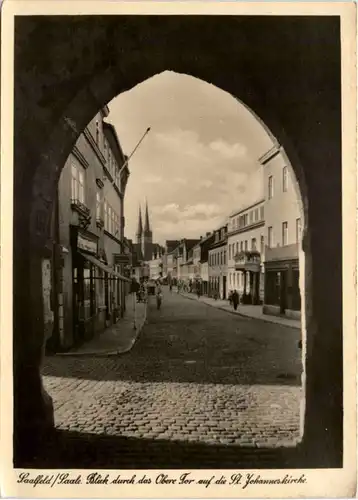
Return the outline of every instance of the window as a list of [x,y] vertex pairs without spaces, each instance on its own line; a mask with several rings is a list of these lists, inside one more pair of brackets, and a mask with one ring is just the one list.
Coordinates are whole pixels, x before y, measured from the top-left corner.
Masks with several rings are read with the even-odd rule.
[[296,220],[296,242],[299,243],[301,239],[301,219],[299,218],[297,219]]
[[243,246],[243,241],[241,241],[240,244],[240,252],[242,252],[244,247]]
[[111,150],[108,146],[108,169],[111,174],[111,165],[112,157]]
[[250,223],[251,225],[254,221],[254,213],[252,210],[250,213]]
[[239,251],[239,244],[240,243],[236,242],[236,253],[240,252]]
[[263,220],[264,218],[264,207],[262,207],[264,206],[260,207],[260,220]]
[[99,145],[100,131],[99,122],[100,121],[96,120],[96,141],[97,145]]
[[261,235],[260,244],[260,251],[262,255],[264,252],[264,237],[265,236]]
[[283,222],[282,225],[282,246],[286,246],[288,243],[288,224],[287,222]]
[[104,157],[107,158],[107,150],[108,148],[107,141],[104,137],[103,141]]
[[226,260],[227,255],[226,254],[226,250],[224,250],[224,265],[226,265],[226,262],[227,258]]
[[288,181],[288,177],[287,166],[283,167],[282,176],[283,176],[282,178],[283,192],[287,192]]
[[252,238],[251,241],[251,249],[252,251],[256,251],[256,238]]
[[245,251],[249,250],[248,249],[248,242],[249,241],[245,240]]
[[97,190],[96,195],[96,216],[97,220],[101,219],[102,213],[102,205],[101,194],[100,190]]
[[84,185],[84,170],[82,166],[76,162],[72,160],[71,171],[72,176],[71,181],[71,196],[73,201],[78,201],[85,204]]
[[229,248],[229,257],[227,258],[231,259],[232,252],[232,248],[230,243]]
[[273,247],[273,227],[271,226],[269,227],[268,228],[268,247],[271,248]]
[[257,209],[255,209],[255,222],[258,221],[259,217],[259,210]]
[[269,176],[268,181],[268,199],[272,199],[273,197],[273,176]]

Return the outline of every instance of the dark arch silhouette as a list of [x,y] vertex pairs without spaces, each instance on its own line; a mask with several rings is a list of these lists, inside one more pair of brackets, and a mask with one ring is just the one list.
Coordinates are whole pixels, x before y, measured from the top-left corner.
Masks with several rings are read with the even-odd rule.
[[86,16],[24,17],[15,19],[15,101],[14,254],[14,337],[15,457],[19,462],[30,438],[35,438],[54,425],[50,398],[43,391],[39,369],[43,350],[41,279],[41,260],[48,250],[49,223],[55,189],[62,167],[78,136],[97,111],[117,95],[149,77],[166,70],[189,74],[213,84],[241,100],[259,116],[284,148],[291,161],[302,197],[306,228],[304,238],[306,295],[303,301],[307,319],[305,433],[301,449],[307,467],[342,466],[342,268],[341,227],[341,105],[340,74],[340,25],[338,17],[192,16]]

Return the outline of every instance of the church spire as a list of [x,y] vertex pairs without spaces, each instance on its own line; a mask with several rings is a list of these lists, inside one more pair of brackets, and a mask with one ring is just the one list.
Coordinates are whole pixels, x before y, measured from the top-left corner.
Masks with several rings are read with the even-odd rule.
[[149,215],[148,210],[148,203],[146,199],[145,221],[144,232],[145,233],[150,233]]
[[136,236],[137,236],[137,239],[139,242],[142,236],[143,230],[142,217],[141,212],[141,208],[139,204],[139,209],[138,224]]

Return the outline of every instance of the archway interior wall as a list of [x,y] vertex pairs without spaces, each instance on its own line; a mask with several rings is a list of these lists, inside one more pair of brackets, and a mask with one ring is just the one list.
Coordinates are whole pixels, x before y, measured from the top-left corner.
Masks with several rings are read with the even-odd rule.
[[[283,146],[293,165],[304,203],[306,224],[310,229],[305,242],[312,251],[306,255],[306,274],[312,281],[310,322],[307,326],[311,358],[307,359],[306,370],[312,381],[307,395],[311,406],[307,437],[321,443],[311,455],[318,459],[333,452],[336,458],[341,456],[342,323],[341,298],[341,246],[338,240],[341,226],[340,66],[339,20],[324,18],[321,24],[304,19],[282,20],[268,27],[267,20],[226,19],[198,20],[139,18],[126,21],[123,31],[110,20],[76,20],[75,31],[68,18],[57,23],[42,18],[39,29],[33,31],[33,42],[43,47],[41,56],[24,44],[18,54],[15,144],[15,193],[22,204],[15,209],[15,288],[31,296],[33,308],[41,317],[40,300],[33,289],[29,267],[37,278],[40,268],[21,252],[29,243],[40,252],[47,237],[47,225],[42,223],[42,231],[33,231],[33,223],[37,228],[38,214],[48,216],[54,187],[61,168],[70,152],[78,134],[100,108],[118,94],[154,74],[169,69],[192,75],[214,84],[241,99],[260,116]],[[24,341],[23,346],[39,333],[39,324],[35,322],[26,332],[27,338],[19,332],[33,315],[22,296],[15,298],[18,316],[13,327]],[[44,200],[33,206],[34,194],[41,192]],[[32,191],[35,182],[40,182],[41,190]],[[207,28],[211,21],[216,25],[214,31]],[[322,65],[322,53],[327,55]]]

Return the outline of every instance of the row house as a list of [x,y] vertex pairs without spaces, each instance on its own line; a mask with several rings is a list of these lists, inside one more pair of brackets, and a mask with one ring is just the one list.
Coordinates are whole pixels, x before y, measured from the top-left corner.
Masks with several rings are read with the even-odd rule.
[[166,240],[164,252],[163,257],[163,277],[168,280],[168,284],[172,283],[175,278],[174,273],[174,257],[175,251],[180,242],[179,240]]
[[127,159],[123,152],[114,127],[104,121],[110,111],[105,107],[98,112],[79,137],[62,170],[57,189],[57,194],[52,221],[52,232],[55,245],[52,283],[54,310],[54,326],[46,344],[53,350],[65,350],[92,338],[110,325],[117,322],[124,313],[127,277],[125,276],[124,267],[128,260],[124,248],[124,197],[129,174]]
[[276,145],[259,159],[263,169],[265,192],[265,258],[264,262],[265,272],[264,299],[264,313],[271,314],[284,315],[295,318],[300,318],[301,302],[299,283],[299,249],[301,244],[303,215],[297,183],[291,173],[292,169],[286,154],[282,147]]
[[173,278],[186,284],[189,284],[189,281],[193,279],[194,273],[193,257],[192,250],[194,246],[198,243],[199,239],[182,239],[179,244],[174,251]]
[[200,240],[193,248],[194,280],[195,284],[195,290],[200,289],[202,295],[207,295],[209,291],[209,268],[208,263],[209,249],[214,239],[214,234],[207,232],[205,237],[200,237]]
[[227,250],[228,228],[227,224],[214,231],[214,240],[208,251],[208,261],[209,295],[213,296],[216,295],[225,300],[227,296]]
[[258,304],[263,302],[264,290],[264,259],[265,251],[264,236],[265,228],[264,209],[264,199],[246,208],[233,213],[229,218],[228,228],[228,292],[235,290],[239,293],[242,303]]

